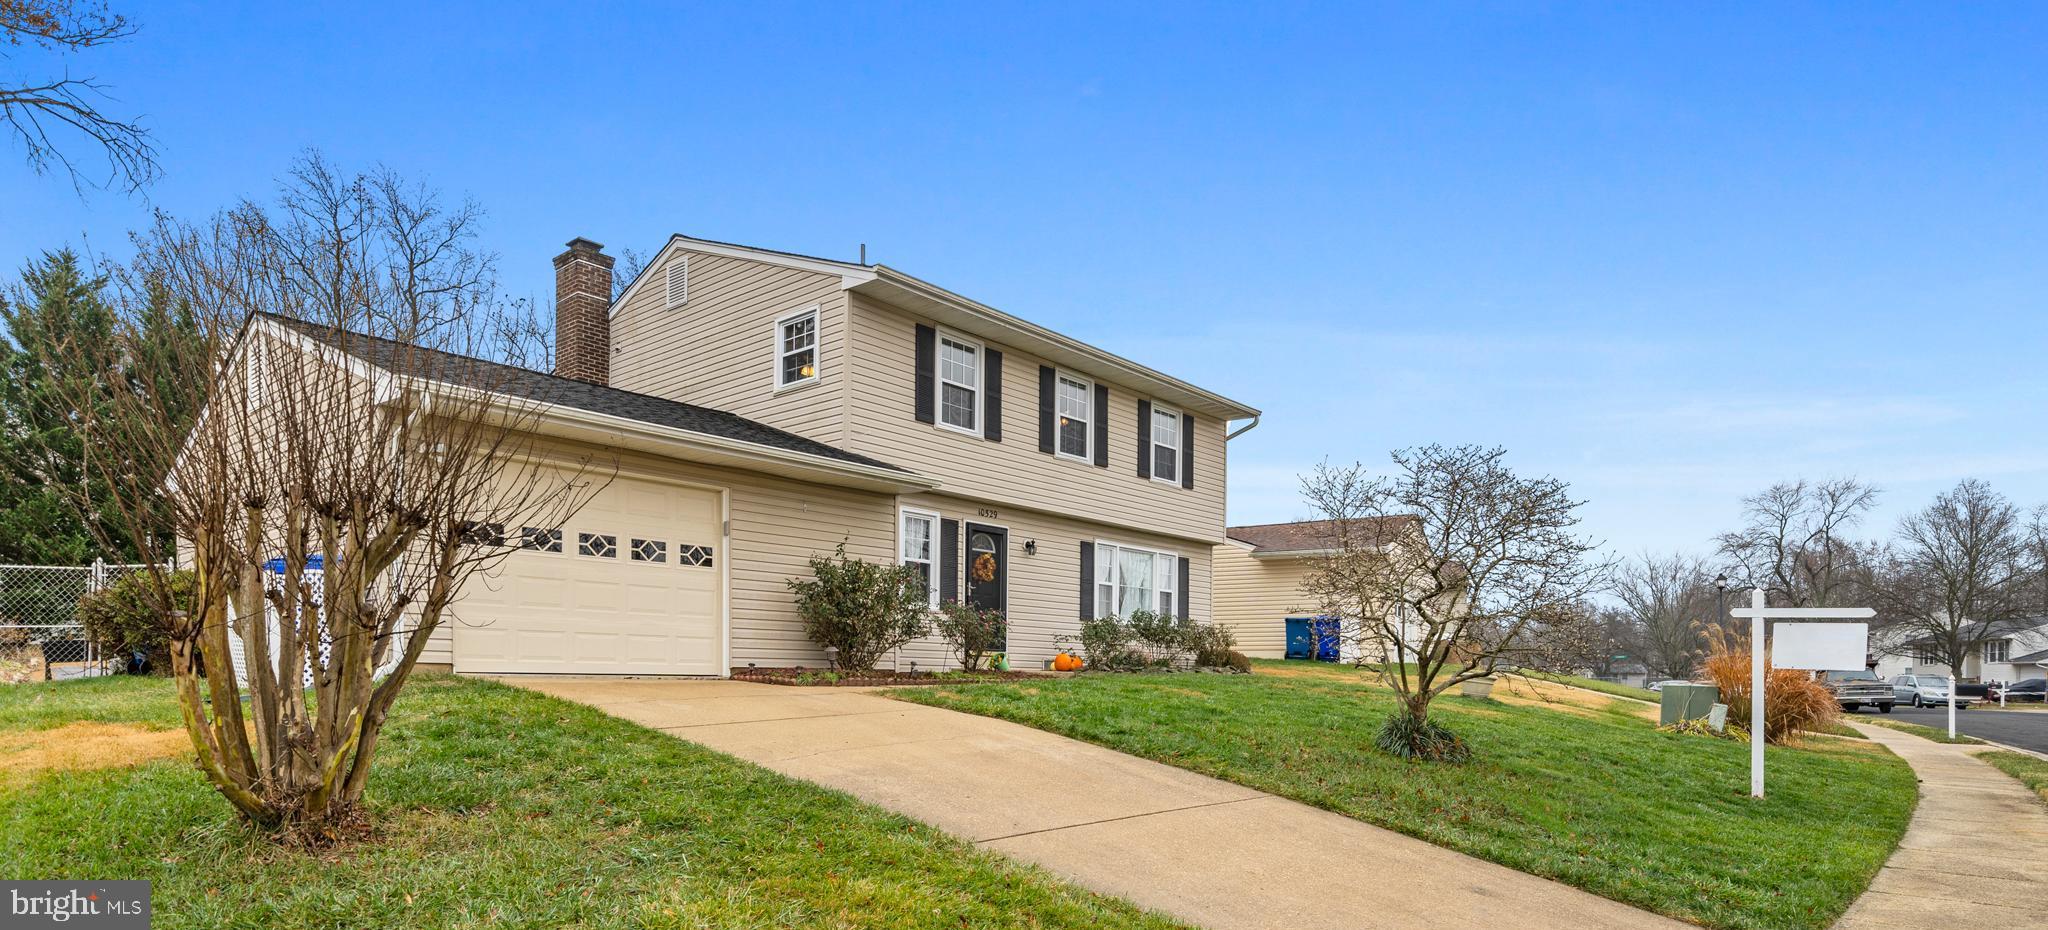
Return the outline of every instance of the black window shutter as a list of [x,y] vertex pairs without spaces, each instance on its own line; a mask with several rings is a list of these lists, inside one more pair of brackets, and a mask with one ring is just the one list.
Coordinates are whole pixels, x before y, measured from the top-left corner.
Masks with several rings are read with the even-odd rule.
[[941,574],[940,583],[940,600],[942,604],[959,600],[959,561],[958,557],[959,521],[951,519],[942,519],[940,530],[940,548],[939,569]]
[[1183,414],[1181,434],[1181,483],[1184,488],[1192,489],[1194,485],[1194,429],[1195,419],[1192,414]]
[[1084,620],[1094,620],[1094,603],[1095,548],[1093,542],[1080,542],[1080,618]]
[[1055,370],[1048,366],[1039,366],[1039,447],[1041,452],[1050,454],[1055,452],[1056,434],[1056,413]]
[[1177,573],[1178,584],[1177,592],[1178,619],[1185,620],[1190,619],[1189,594],[1191,565],[1189,559],[1185,557],[1178,558]]
[[935,423],[936,374],[935,370],[936,332],[933,327],[918,324],[915,329],[915,416],[918,422]]
[[1109,392],[1106,386],[1097,383],[1095,387],[1093,408],[1091,412],[1094,418],[1095,439],[1094,448],[1095,466],[1104,468],[1108,467],[1109,426],[1108,422]]
[[1137,475],[1141,478],[1150,478],[1152,473],[1152,449],[1151,434],[1152,406],[1149,400],[1139,400],[1137,411]]
[[1000,442],[1002,438],[1002,352],[993,348],[984,348],[984,373],[983,379],[984,397],[983,407],[984,423],[984,436],[988,441]]

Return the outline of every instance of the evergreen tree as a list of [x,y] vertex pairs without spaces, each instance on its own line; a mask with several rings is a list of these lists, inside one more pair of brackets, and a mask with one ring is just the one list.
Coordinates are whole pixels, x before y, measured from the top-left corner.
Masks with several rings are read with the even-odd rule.
[[[6,329],[0,340],[0,562],[34,564],[83,564],[98,556],[125,561],[135,549],[118,531],[121,521],[111,519],[103,479],[86,473],[85,460],[89,415],[63,402],[63,383],[119,385],[113,338],[114,310],[106,299],[107,279],[84,270],[75,252],[51,251],[24,268],[21,285],[0,301],[0,322]],[[112,552],[102,548],[87,520],[101,520],[102,528],[114,531]],[[46,347],[66,344],[85,350],[71,354],[43,351]],[[60,356],[80,359],[75,365],[54,366],[49,360]],[[76,495],[79,488],[87,491],[84,502]]]

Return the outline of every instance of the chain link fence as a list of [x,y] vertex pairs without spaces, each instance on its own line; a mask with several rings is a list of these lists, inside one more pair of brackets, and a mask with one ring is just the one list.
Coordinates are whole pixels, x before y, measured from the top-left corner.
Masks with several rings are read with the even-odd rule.
[[148,566],[99,562],[84,566],[0,565],[0,682],[65,679],[112,674],[127,657],[102,655],[86,636],[77,616],[80,599]]

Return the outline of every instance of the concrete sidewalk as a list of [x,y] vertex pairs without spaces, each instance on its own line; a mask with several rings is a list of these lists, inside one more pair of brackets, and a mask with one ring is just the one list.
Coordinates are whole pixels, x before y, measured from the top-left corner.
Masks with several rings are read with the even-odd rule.
[[835,788],[1021,860],[1034,863],[1081,885],[1216,930],[1380,930],[1516,927],[1520,930],[1677,930],[1688,925],[1279,797],[1014,724],[842,689],[784,687],[727,681],[520,678],[506,682],[577,701],[804,780]]
[[2048,902],[2048,806],[2016,780],[1971,756],[1984,747],[1942,744],[1882,727],[1856,724],[1856,729],[1906,760],[1920,780],[1921,798],[1901,844],[1865,892],[1835,925],[1834,930],[1920,930],[1947,926],[2019,927],[2036,925],[2042,902]]

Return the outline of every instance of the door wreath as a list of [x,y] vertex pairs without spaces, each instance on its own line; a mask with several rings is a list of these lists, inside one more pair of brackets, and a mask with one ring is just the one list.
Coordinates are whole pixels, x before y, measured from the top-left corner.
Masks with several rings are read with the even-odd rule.
[[977,581],[985,583],[993,581],[996,577],[997,567],[996,559],[993,553],[980,553],[974,559],[972,565],[973,578]]

